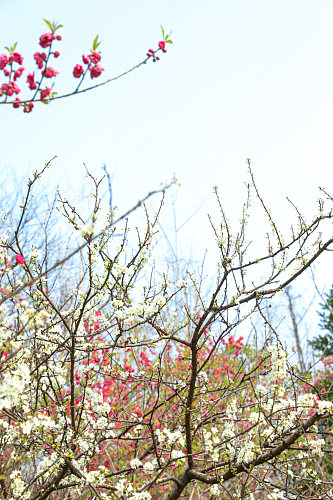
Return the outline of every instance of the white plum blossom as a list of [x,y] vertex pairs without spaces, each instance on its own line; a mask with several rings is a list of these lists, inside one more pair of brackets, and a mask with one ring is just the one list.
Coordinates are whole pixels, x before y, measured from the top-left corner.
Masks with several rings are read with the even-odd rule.
[[143,464],[141,460],[137,458],[130,460],[130,466],[132,469],[136,469],[140,467],[142,467]]
[[8,409],[15,405],[18,400],[20,396],[24,391],[30,380],[30,370],[28,365],[22,362],[17,368],[12,371],[7,371],[4,376],[0,384],[0,409],[6,408]]

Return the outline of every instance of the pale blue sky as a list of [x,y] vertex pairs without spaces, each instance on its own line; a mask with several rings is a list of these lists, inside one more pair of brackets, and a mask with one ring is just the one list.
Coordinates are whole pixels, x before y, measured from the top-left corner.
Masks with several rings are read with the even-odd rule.
[[[289,212],[284,210],[285,196],[290,196],[306,213],[313,210],[319,184],[332,192],[333,48],[333,0],[122,0],[75,1],[71,0],[0,0],[2,24],[0,38],[0,46],[19,41],[18,49],[25,55],[24,66],[34,68],[32,55],[38,48],[38,36],[45,31],[41,18],[54,19],[64,24],[60,46],[61,56],[56,62],[62,74],[56,79],[58,91],[74,88],[71,72],[83,52],[88,50],[95,35],[99,33],[106,78],[119,73],[144,57],[148,48],[155,46],[160,37],[160,25],[173,32],[174,44],[158,63],[149,65],[114,84],[90,93],[36,108],[30,116],[7,107],[1,107],[1,168],[9,167],[20,175],[37,168],[54,155],[59,156],[47,177],[50,182],[77,189],[83,180],[83,162],[96,173],[104,162],[114,175],[115,201],[124,208],[175,173],[182,183],[178,196],[179,221],[184,220],[206,199],[195,224],[189,230],[200,248],[204,245],[209,229],[195,235],[193,230],[206,222],[206,212],[211,209],[212,186],[220,185],[227,210],[233,215],[240,207],[240,197],[246,172],[246,158],[250,156],[260,185],[283,223],[289,223]],[[332,278],[322,271],[323,280]]]

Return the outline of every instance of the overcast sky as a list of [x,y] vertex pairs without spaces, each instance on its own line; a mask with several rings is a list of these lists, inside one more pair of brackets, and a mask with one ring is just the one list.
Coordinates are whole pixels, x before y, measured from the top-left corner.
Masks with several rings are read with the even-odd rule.
[[[96,34],[101,38],[102,64],[105,68],[105,77],[116,75],[144,58],[148,48],[155,47],[160,38],[160,25],[171,31],[174,44],[157,64],[150,64],[109,86],[46,106],[39,104],[29,116],[5,106],[1,108],[1,168],[9,168],[20,176],[32,172],[56,154],[58,158],[44,180],[54,185],[59,183],[63,190],[77,189],[84,180],[83,161],[94,172],[100,172],[104,162],[114,177],[114,196],[118,205],[125,208],[175,173],[183,185],[178,193],[178,220],[180,224],[202,204],[195,224],[189,225],[186,237],[203,249],[210,230],[197,231],[206,223],[206,212],[212,210],[212,186],[220,186],[227,212],[233,214],[240,210],[243,185],[246,175],[246,159],[250,157],[259,184],[282,224],[290,223],[285,197],[289,196],[306,213],[314,212],[318,186],[326,187],[332,194],[333,44],[333,0],[123,0],[67,1],[61,0],[0,0],[1,22],[0,47],[18,41],[17,50],[23,53],[26,70],[35,69],[32,54],[38,50],[38,36],[46,30],[41,17],[61,22],[63,39],[58,45],[61,55],[54,65],[61,71],[55,83],[59,92],[74,89],[75,82],[71,75],[74,64],[81,62],[81,54],[88,51]],[[322,282],[332,283],[332,273],[327,273],[327,265],[319,271]],[[19,82],[25,88],[24,75]]]

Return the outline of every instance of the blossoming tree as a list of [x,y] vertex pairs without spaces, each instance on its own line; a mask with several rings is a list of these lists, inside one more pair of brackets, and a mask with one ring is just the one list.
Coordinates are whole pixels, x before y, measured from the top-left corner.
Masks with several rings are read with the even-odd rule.
[[[181,282],[170,281],[166,272],[155,273],[151,255],[161,209],[169,186],[150,193],[122,216],[112,206],[106,214],[100,199],[101,182],[90,175],[93,188],[91,214],[86,217],[69,201],[59,196],[58,206],[79,246],[73,243],[54,258],[45,227],[31,245],[24,236],[24,223],[33,189],[42,174],[36,172],[28,184],[26,197],[15,228],[6,228],[6,217],[2,219],[0,253],[1,264],[0,335],[0,498],[39,500],[81,498],[136,500],[210,499],[214,497],[228,499],[333,498],[331,481],[322,481],[314,464],[328,448],[330,436],[319,425],[333,413],[332,403],[291,365],[278,333],[272,324],[269,342],[260,350],[245,345],[235,331],[257,312],[266,323],[265,305],[270,298],[295,280],[333,243],[333,238],[322,241],[318,230],[331,216],[320,201],[318,215],[308,224],[298,213],[298,227],[283,236],[258,190],[249,163],[250,183],[239,230],[233,234],[217,192],[218,220],[211,220],[217,251],[217,266],[214,288],[205,292],[200,279],[190,270]],[[250,255],[246,230],[252,191],[268,221],[268,244],[266,250]],[[134,211],[141,212],[142,227],[131,230],[130,221]],[[158,208],[153,214],[148,211],[145,200],[160,197]],[[178,297],[182,292],[185,297],[183,310],[179,310]],[[66,286],[64,279],[69,262],[72,267]]]

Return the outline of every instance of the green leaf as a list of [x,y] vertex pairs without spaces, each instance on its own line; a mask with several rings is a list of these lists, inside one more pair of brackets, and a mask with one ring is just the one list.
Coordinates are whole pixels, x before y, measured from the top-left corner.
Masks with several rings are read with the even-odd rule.
[[170,39],[164,41],[167,43],[173,44],[172,40],[168,40]]
[[93,43],[93,51],[95,51],[97,49],[101,42],[98,41],[98,39],[99,35],[97,35],[94,40]]
[[5,48],[10,54],[10,48],[6,46]]
[[165,33],[163,28],[161,25],[161,27],[163,38],[165,38]]
[[43,18],[44,23],[45,22],[52,32],[53,32],[53,27],[51,23],[47,20]]
[[63,27],[63,25],[59,24],[60,25],[55,25],[54,30],[55,31]]
[[11,50],[13,52],[14,52],[17,46],[17,42],[16,41]]

